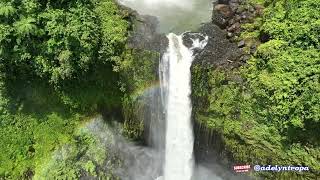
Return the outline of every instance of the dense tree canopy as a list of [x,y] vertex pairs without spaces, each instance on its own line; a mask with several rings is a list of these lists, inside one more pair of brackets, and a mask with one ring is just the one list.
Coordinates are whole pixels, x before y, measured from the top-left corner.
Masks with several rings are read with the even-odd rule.
[[95,64],[104,63],[115,56],[119,56],[124,47],[124,43],[126,38],[127,22],[121,18],[121,14],[117,13],[117,6],[111,1],[78,0],[72,1],[43,1],[33,0],[31,1],[9,1],[1,3],[0,16],[0,44],[1,42],[0,56],[7,72],[8,76],[17,73],[17,68],[23,71],[34,74],[47,80],[56,85],[60,85],[63,80],[67,80],[74,79],[88,72],[90,68]]
[[[77,132],[92,114],[97,112],[99,108],[107,111],[120,105],[122,93],[117,86],[119,75],[113,71],[113,65],[115,61],[120,62],[126,49],[125,45],[129,23],[126,19],[127,13],[120,10],[113,0],[57,0],[53,1],[41,0],[1,0],[0,5],[0,141],[1,152],[0,157],[0,179],[29,179],[33,177],[37,179],[60,179],[79,178],[81,174],[106,178],[111,178],[111,173],[97,172],[98,166],[102,166],[107,152],[97,138],[89,132]],[[69,152],[61,158],[53,158],[53,152]]]
[[[111,118],[121,110],[124,121],[124,134],[133,139],[140,139],[144,125],[135,117],[140,113],[139,95],[157,80],[155,73],[156,65],[151,59],[158,59],[160,54],[139,50],[129,50],[126,46],[128,31],[130,24],[127,12],[120,10],[113,0],[0,0],[0,165],[0,179],[70,179],[77,179],[82,176],[96,177],[103,179],[114,179],[112,172],[102,170],[109,151],[101,140],[86,128],[89,119],[99,111]],[[192,88],[195,101],[194,111],[197,121],[221,134],[226,147],[232,154],[235,161],[242,163],[297,165],[309,166],[312,170],[303,174],[296,173],[270,174],[259,174],[271,179],[279,178],[288,179],[298,178],[313,179],[319,175],[320,136],[318,132],[320,125],[320,0],[248,0],[244,2],[260,3],[265,5],[264,15],[251,24],[241,25],[244,30],[242,37],[257,41],[258,36],[265,35],[271,38],[266,42],[261,43],[246,65],[238,69],[227,69],[207,67],[202,65],[194,67],[192,76],[193,80]]]

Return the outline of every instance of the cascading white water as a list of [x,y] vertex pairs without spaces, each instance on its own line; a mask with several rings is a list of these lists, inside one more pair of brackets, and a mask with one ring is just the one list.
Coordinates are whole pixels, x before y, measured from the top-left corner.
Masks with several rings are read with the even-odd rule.
[[[157,112],[151,112],[154,116],[150,116],[148,121],[150,126],[149,135],[151,147],[155,148],[157,153],[159,166],[145,167],[147,170],[157,168],[156,173],[152,173],[149,179],[163,180],[189,180],[192,178],[194,169],[193,148],[194,143],[193,130],[191,120],[191,113],[192,109],[190,97],[191,91],[190,83],[191,77],[190,67],[194,58],[193,53],[194,49],[202,49],[207,43],[208,38],[198,33],[187,33],[180,35],[176,35],[171,33],[166,36],[169,40],[169,45],[165,54],[163,54],[159,67],[161,98],[162,105],[155,92],[151,94],[156,96],[152,98],[149,104],[152,110],[160,110]],[[197,29],[201,23],[210,21],[211,13],[212,0],[117,0],[122,4],[136,10],[140,14],[156,16],[159,22],[157,31],[163,33],[174,32],[178,33]],[[186,47],[183,42],[184,35],[188,35],[188,42],[193,42],[190,48]],[[136,176],[132,179],[137,179],[141,180],[141,177]],[[161,167],[164,159],[163,170]],[[164,126],[164,117],[165,119],[165,129]],[[163,175],[160,177],[156,176]]]
[[172,33],[167,36],[169,40],[169,46],[161,61],[159,69],[160,71],[160,78],[162,90],[162,94],[166,113],[166,145],[165,154],[164,177],[165,180],[190,180],[192,176],[194,163],[193,156],[193,143],[194,143],[191,119],[191,113],[192,109],[190,97],[191,90],[190,83],[190,79],[191,75],[190,70],[191,65],[194,58],[193,51],[196,48],[203,48],[207,42],[207,38],[201,41],[198,39],[192,40],[193,44],[191,48],[187,48],[183,43],[183,35],[178,36]]

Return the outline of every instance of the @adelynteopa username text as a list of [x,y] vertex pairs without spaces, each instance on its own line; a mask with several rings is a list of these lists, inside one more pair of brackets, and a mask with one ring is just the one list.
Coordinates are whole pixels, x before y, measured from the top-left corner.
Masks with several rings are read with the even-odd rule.
[[[309,171],[309,167],[303,166],[295,166],[287,165],[289,166],[275,165],[254,165],[253,168],[254,171],[258,172],[269,171],[273,172],[290,171],[297,171],[295,172]],[[233,167],[233,168],[235,172],[248,172],[250,169],[251,171],[251,165],[237,165]]]

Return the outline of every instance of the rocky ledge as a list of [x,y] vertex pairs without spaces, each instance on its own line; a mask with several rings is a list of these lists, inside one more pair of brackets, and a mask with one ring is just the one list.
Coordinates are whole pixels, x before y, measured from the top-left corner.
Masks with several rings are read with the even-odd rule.
[[[213,12],[212,21],[222,29],[225,29],[227,32],[227,38],[232,39],[234,40],[238,38],[241,32],[241,24],[249,23],[253,23],[255,18],[261,16],[264,8],[262,5],[253,5],[244,0],[219,0],[214,4],[214,8]],[[244,46],[243,42],[242,44],[241,42],[240,46]]]
[[[250,3],[246,0],[219,0],[215,1],[213,5],[212,22],[204,24],[200,29],[200,32],[209,36],[209,41],[207,45],[202,52],[196,56],[195,64],[200,63],[205,66],[210,65],[214,67],[222,67],[230,69],[236,68],[246,63],[250,56],[255,53],[258,43],[249,43],[245,40],[240,38],[240,35],[243,30],[241,26],[247,23],[253,23],[256,18],[262,16],[263,11],[264,7],[261,5],[255,5]],[[262,34],[260,38],[260,42],[265,42],[270,38]]]
[[161,34],[157,32],[157,27],[159,23],[158,19],[156,17],[147,15],[142,15],[138,13],[138,12],[132,9],[125,6],[119,4],[120,8],[128,13],[129,20],[130,24],[130,29],[128,37],[128,46],[129,48],[145,50],[150,51],[154,51],[162,54],[166,51],[168,44],[168,40],[164,34]]
[[225,37],[225,32],[222,30],[216,25],[211,23],[207,23],[201,27],[199,31],[203,34],[209,36],[208,42],[205,48],[197,55],[195,59],[194,64],[198,64],[199,63],[203,65],[204,66],[209,66],[207,65],[214,66],[222,66],[226,67],[227,66],[237,67],[242,64],[239,60],[242,54],[236,44],[229,41]]

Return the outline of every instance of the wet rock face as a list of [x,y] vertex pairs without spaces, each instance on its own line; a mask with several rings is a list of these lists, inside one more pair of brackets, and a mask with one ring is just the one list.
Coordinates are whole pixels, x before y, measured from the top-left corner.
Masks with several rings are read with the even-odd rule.
[[229,5],[223,4],[217,4],[214,8],[214,10],[222,14],[223,16],[228,18],[232,16],[233,14],[233,12]]
[[189,48],[191,48],[193,45],[193,40],[198,39],[201,41],[203,41],[205,38],[205,36],[199,33],[187,32],[185,33],[184,33],[182,38],[183,40],[184,45]]
[[131,30],[129,34],[128,44],[129,48],[140,49],[159,52],[159,53],[163,54],[165,52],[168,45],[168,40],[164,34],[159,34],[157,31],[157,27],[159,22],[157,18],[153,16],[145,15],[141,15],[136,12],[136,11],[126,7],[122,6],[122,9],[124,9],[128,11],[130,15],[131,19],[130,20],[132,24],[131,25]]
[[206,46],[195,58],[194,62],[195,64],[199,64],[199,63],[205,66],[210,65],[212,65],[216,67],[218,66],[231,67],[237,67],[241,65],[240,59],[241,53],[241,52],[235,43],[231,43],[227,38],[226,40],[226,33],[217,26],[211,23],[208,23],[204,25],[204,26],[200,28],[200,32],[205,35],[209,37],[208,42]]
[[129,39],[129,47],[153,51],[156,51],[160,53],[164,53],[168,45],[168,41],[165,35],[163,34],[158,34],[156,31],[157,26],[157,22],[158,22],[156,18],[151,16],[141,16],[140,19],[135,22],[134,27],[135,25],[135,30],[130,34]]

